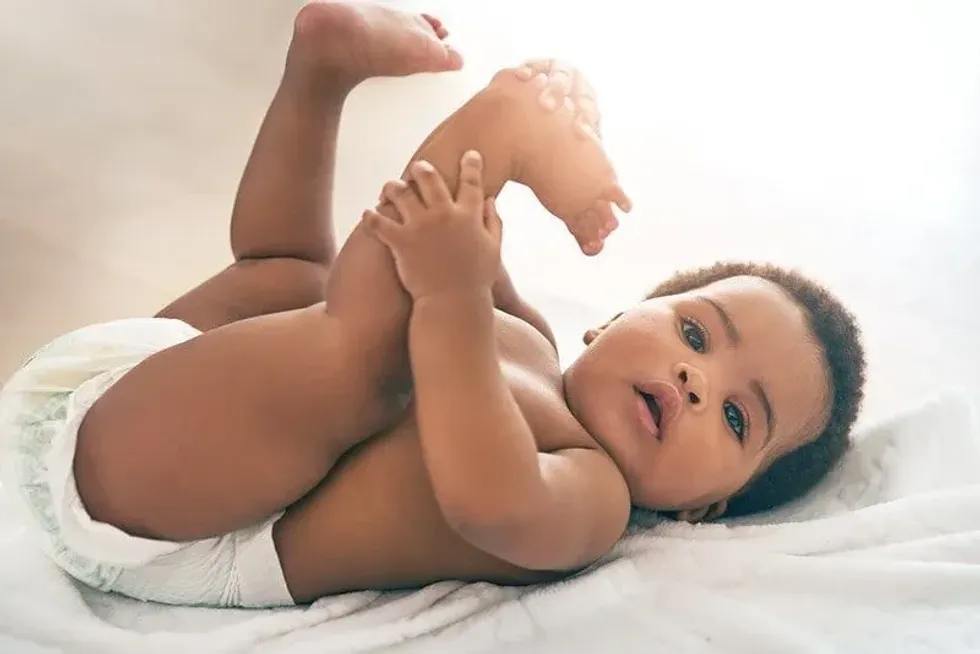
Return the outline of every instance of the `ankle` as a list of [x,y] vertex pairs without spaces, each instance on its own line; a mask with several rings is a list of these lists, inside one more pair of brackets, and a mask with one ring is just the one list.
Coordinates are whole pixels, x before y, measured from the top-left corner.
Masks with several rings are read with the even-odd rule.
[[287,51],[283,80],[297,91],[320,96],[340,95],[345,97],[355,87],[366,79],[365,75],[357,71],[356,67],[342,64],[322,55],[322,42],[325,37],[329,37],[329,30],[324,29],[319,13],[326,8],[316,3],[312,3],[303,8],[295,20],[292,38]]
[[331,103],[343,104],[349,94],[363,79],[358,79],[344,71],[325,70],[312,62],[306,61],[301,53],[295,53],[291,48],[287,58],[280,84],[280,90],[301,99],[318,104]]

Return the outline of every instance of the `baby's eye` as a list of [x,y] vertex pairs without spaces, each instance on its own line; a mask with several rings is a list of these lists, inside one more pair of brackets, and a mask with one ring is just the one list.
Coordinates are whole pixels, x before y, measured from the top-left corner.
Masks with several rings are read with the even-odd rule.
[[707,336],[703,327],[699,324],[691,319],[684,319],[681,324],[681,331],[684,338],[687,343],[695,352],[704,353],[707,346]]
[[746,430],[746,420],[743,411],[737,405],[727,400],[723,405],[723,411],[725,420],[732,431],[740,441],[744,441]]

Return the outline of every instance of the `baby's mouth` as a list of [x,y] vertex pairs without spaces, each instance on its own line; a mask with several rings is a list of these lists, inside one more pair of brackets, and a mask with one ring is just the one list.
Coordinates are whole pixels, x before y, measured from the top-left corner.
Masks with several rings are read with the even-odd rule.
[[637,399],[637,407],[640,420],[644,427],[659,441],[661,436],[660,431],[660,427],[662,415],[662,409],[660,403],[655,396],[644,392],[638,388],[634,388]]
[[641,396],[645,401],[653,419],[654,423],[659,430],[662,413],[660,405],[657,399],[653,396],[642,391],[638,391]]

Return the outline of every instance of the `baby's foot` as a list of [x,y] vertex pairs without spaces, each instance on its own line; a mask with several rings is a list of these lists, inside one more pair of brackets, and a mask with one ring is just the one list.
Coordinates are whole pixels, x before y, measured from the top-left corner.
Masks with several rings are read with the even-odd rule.
[[614,202],[624,211],[630,210],[630,202],[618,184],[614,170],[605,153],[598,135],[598,113],[591,88],[577,71],[552,64],[547,72],[539,71],[541,64],[533,62],[514,70],[504,70],[495,77],[490,86],[504,86],[523,103],[522,145],[517,159],[518,181],[531,189],[546,208],[565,223],[585,254],[594,256],[602,250],[605,239],[619,225],[611,206]]
[[460,54],[442,41],[448,36],[448,31],[437,18],[424,14],[412,14],[366,2],[336,2],[316,1],[301,9],[295,21],[293,42],[290,47],[290,63],[328,74],[335,79],[344,80],[354,84],[373,76],[405,76],[415,73],[457,70],[463,65]]

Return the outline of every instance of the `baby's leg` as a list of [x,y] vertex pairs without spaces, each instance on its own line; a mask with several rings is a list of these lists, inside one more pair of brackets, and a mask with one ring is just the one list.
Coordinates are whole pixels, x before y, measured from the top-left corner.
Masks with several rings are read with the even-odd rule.
[[[239,263],[167,308],[161,315],[180,318],[209,331],[189,342],[155,355],[129,373],[102,397],[88,413],[80,431],[74,470],[81,495],[93,518],[138,534],[169,539],[192,539],[230,531],[261,519],[295,501],[322,479],[340,451],[382,427],[398,413],[379,383],[385,370],[397,364],[405,330],[405,311],[388,309],[391,303],[401,307],[401,293],[386,249],[359,255],[355,251],[337,261],[328,297],[346,311],[328,314],[322,304],[268,316],[276,310],[308,305],[323,298],[323,273],[333,257],[328,208],[334,144],[340,110],[349,89],[371,74],[398,74],[452,67],[452,61],[434,36],[445,36],[441,25],[380,7],[315,4],[300,13],[282,84],[266,119],[243,180],[233,220],[232,241]],[[364,317],[381,308],[367,330],[345,318],[349,313]],[[353,311],[350,301],[365,305]]]
[[[358,227],[332,265],[326,289],[327,304],[232,322],[149,358],[113,386],[91,409],[80,430],[74,470],[80,493],[92,517],[133,533],[167,539],[193,539],[228,532],[258,521],[294,503],[322,480],[341,453],[385,426],[399,414],[388,390],[409,377],[405,341],[410,302],[400,286],[388,249]],[[323,58],[291,56],[277,102],[293,104],[278,114],[271,109],[260,140],[272,144],[263,151],[277,153],[285,170],[303,169],[301,162],[328,173],[323,153],[334,130],[312,119],[335,122],[324,88],[311,83],[306,69],[342,71],[335,61],[346,55],[354,69],[341,93],[371,73],[405,74],[406,61],[421,69],[446,53],[432,36],[442,30],[421,19],[380,7],[315,4],[301,15],[294,43],[322,43]],[[502,87],[489,87],[442,124],[415,155],[431,162],[455,189],[460,157],[469,148],[483,153],[485,193],[493,195],[520,172],[539,171],[527,165],[526,130],[518,129],[534,112],[535,103],[518,102]],[[268,185],[267,192],[241,193],[236,219],[249,215],[247,197],[263,198],[272,212],[282,188],[326,195],[328,188],[314,183],[317,174],[295,188],[284,174],[278,186]],[[576,190],[606,182],[578,163],[570,171],[558,165],[551,176]],[[601,154],[601,149],[584,141],[573,154],[589,159]],[[322,196],[284,206],[323,207]],[[292,129],[297,125],[319,125],[307,139]],[[556,179],[534,175],[538,194]],[[286,261],[285,245],[266,253]],[[249,169],[260,171],[257,146]],[[258,210],[250,215],[258,221],[268,215]],[[274,147],[281,138],[288,147]],[[304,240],[292,238],[290,248]],[[413,55],[413,43],[423,48]]]
[[178,318],[204,331],[246,318],[309,306],[324,300],[326,274],[337,254],[331,210],[336,147],[341,111],[350,90],[363,79],[375,75],[398,75],[455,68],[460,64],[458,55],[438,43],[448,33],[436,19],[393,12],[362,3],[354,7],[339,3],[312,3],[302,10],[296,20],[296,33],[289,49],[284,77],[264,120],[241,181],[231,220],[231,246],[236,263],[164,308],[158,316]]

